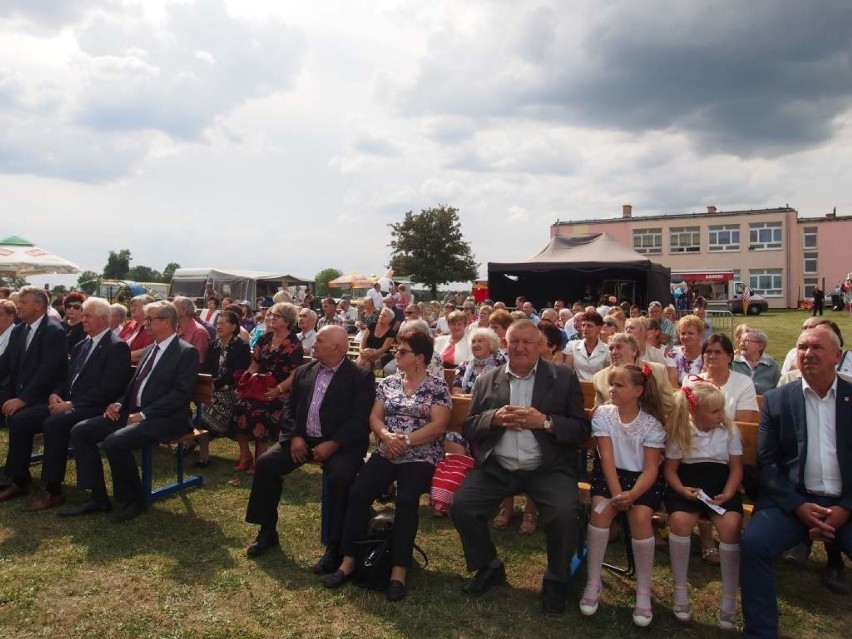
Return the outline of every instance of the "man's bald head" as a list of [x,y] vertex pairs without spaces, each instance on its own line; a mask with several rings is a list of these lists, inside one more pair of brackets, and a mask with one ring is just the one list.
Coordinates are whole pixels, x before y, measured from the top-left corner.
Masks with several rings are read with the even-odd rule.
[[346,355],[349,343],[348,336],[344,328],[336,325],[328,325],[321,328],[318,332],[312,349],[313,355],[322,364],[326,366],[333,367],[337,365]]

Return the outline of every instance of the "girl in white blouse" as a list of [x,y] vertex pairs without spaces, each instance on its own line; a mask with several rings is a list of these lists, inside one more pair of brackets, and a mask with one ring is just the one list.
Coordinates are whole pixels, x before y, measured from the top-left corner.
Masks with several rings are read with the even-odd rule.
[[592,418],[592,435],[596,438],[598,455],[595,461],[591,484],[591,517],[588,529],[588,578],[579,606],[583,615],[593,615],[597,610],[602,587],[601,570],[612,521],[619,512],[626,512],[632,536],[632,545],[636,568],[636,598],[632,621],[640,627],[651,624],[650,578],[653,566],[655,543],[652,525],[652,515],[661,504],[664,488],[659,469],[665,438],[663,411],[656,383],[649,366],[626,365],[612,368],[608,379],[611,404],[599,405]]
[[[719,550],[722,580],[722,595],[718,620],[719,627],[727,630],[735,628],[736,595],[739,579],[740,537],[743,513],[742,501],[738,490],[743,477],[741,436],[726,414],[724,394],[714,384],[701,381],[674,393],[673,410],[667,426],[668,434],[664,475],[668,485],[665,501],[669,517],[669,545],[674,587],[674,615],[679,621],[688,622],[692,618],[687,579],[691,532],[700,517],[709,517],[716,528],[720,539]],[[713,509],[702,498],[721,508],[722,513]]]

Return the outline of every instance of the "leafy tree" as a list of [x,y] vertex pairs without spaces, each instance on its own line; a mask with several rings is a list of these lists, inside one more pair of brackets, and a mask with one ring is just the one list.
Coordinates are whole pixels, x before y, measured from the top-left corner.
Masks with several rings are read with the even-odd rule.
[[316,293],[317,297],[324,297],[330,295],[330,289],[328,285],[328,282],[341,276],[342,272],[338,269],[334,268],[325,268],[315,275],[314,279],[316,283]]
[[91,271],[83,271],[78,277],[76,288],[90,295],[96,292],[101,277],[98,273]]
[[166,283],[170,283],[172,279],[174,273],[177,269],[181,268],[180,264],[173,262],[167,264],[162,273],[162,282]]
[[110,250],[108,259],[103,271],[103,277],[106,279],[126,279],[127,273],[130,269],[131,253],[129,249],[122,249],[117,253]]
[[13,290],[17,290],[25,286],[29,285],[25,277],[19,276],[0,277],[0,285],[8,287]]
[[392,238],[389,246],[392,250],[391,260],[388,266],[398,274],[411,274],[412,281],[423,283],[429,287],[433,299],[437,297],[437,285],[451,282],[471,280],[477,277],[479,264],[475,262],[470,246],[463,238],[457,209],[446,205],[440,205],[436,208],[424,209],[418,214],[408,211],[402,222],[390,224]]
[[130,268],[126,274],[125,279],[138,282],[162,282],[162,274],[159,272],[147,266],[139,265]]

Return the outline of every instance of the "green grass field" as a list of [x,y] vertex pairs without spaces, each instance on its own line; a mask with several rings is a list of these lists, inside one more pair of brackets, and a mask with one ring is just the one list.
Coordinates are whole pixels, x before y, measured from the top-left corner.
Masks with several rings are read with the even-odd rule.
[[[322,551],[319,541],[320,470],[309,465],[286,479],[280,511],[281,549],[251,561],[244,554],[257,529],[242,522],[252,478],[231,471],[237,448],[230,441],[216,440],[212,444],[213,462],[204,472],[204,487],[157,503],[145,515],[130,523],[115,526],[100,514],[72,520],[59,519],[55,512],[23,513],[24,500],[0,504],[0,637],[149,637],[153,638],[424,637],[730,637],[714,627],[720,586],[718,568],[706,567],[695,553],[690,574],[696,620],[687,626],[675,622],[670,610],[671,586],[667,552],[658,550],[653,585],[655,619],[647,631],[632,625],[633,581],[605,572],[601,609],[594,618],[583,618],[576,608],[585,572],[572,584],[568,612],[562,619],[545,619],[539,611],[538,591],[544,565],[543,534],[526,537],[517,534],[518,519],[507,532],[493,532],[501,555],[506,561],[510,586],[497,588],[480,599],[471,601],[459,592],[465,570],[458,537],[447,519],[433,519],[424,501],[418,540],[431,559],[427,569],[409,574],[410,597],[398,604],[387,603],[381,594],[349,587],[327,592],[309,570]],[[820,551],[804,571],[778,566],[783,634],[803,638],[847,637],[851,622],[850,599],[829,593],[819,583]],[[770,333],[770,354],[781,359],[794,341],[805,312],[789,311],[749,319],[749,323]],[[168,450],[162,446],[155,456],[159,475],[165,483],[173,463]],[[852,321],[838,313],[828,313],[852,336]],[[616,561],[623,553],[619,542],[609,552]],[[69,498],[78,501],[83,495],[70,487]],[[5,451],[7,432],[0,433],[0,450]],[[70,463],[68,482],[74,486],[74,464]]]

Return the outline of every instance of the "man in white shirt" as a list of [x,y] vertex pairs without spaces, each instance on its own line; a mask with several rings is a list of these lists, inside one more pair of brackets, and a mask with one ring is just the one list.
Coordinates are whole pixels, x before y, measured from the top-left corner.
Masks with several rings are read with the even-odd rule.
[[585,415],[579,380],[570,368],[553,364],[538,358],[539,332],[530,320],[517,320],[507,330],[508,364],[480,375],[474,387],[470,413],[463,426],[463,434],[474,446],[477,464],[455,494],[451,515],[460,536],[468,569],[477,573],[461,590],[473,598],[506,581],[505,568],[491,539],[488,520],[504,497],[524,492],[537,503],[546,540],[548,563],[542,586],[542,603],[545,614],[558,615],[565,611],[565,586],[576,544],[578,522],[577,518],[576,449],[590,435],[590,424]]
[[761,417],[758,459],[761,493],[741,543],[740,574],[745,635],[751,637],[779,637],[777,600],[773,563],[786,549],[807,538],[834,542],[848,554],[852,551],[852,525],[848,519],[852,510],[852,446],[848,445],[849,427],[852,422],[852,384],[837,376],[835,369],[841,358],[840,339],[829,326],[818,326],[802,332],[797,341],[797,360],[802,379],[768,391],[764,396],[764,407]]
[[367,296],[372,300],[373,304],[376,309],[381,309],[383,304],[384,296],[382,293],[380,284],[377,281],[367,293]]
[[297,335],[301,343],[305,355],[309,357],[313,357],[313,345],[316,339],[317,332],[315,328],[317,321],[317,314],[313,310],[303,308],[299,310],[298,324],[300,331]]

